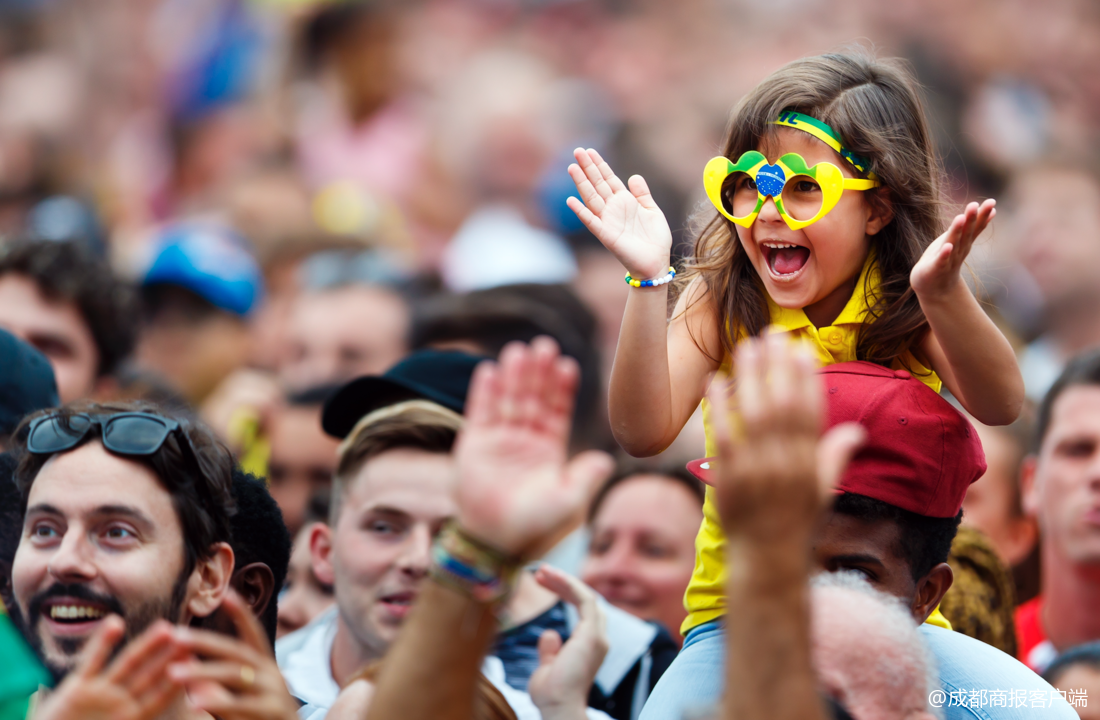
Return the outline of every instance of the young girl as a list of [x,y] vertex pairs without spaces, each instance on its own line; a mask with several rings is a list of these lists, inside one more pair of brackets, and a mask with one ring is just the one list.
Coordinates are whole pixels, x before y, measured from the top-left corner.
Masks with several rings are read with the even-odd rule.
[[[658,454],[674,440],[703,397],[710,374],[728,363],[738,339],[768,331],[785,331],[808,342],[824,365],[860,359],[910,371],[938,392],[944,384],[975,418],[988,425],[1010,424],[1017,416],[1024,396],[1022,379],[1009,343],[986,316],[959,273],[974,240],[995,216],[994,200],[970,204],[943,232],[938,168],[924,111],[912,79],[896,65],[863,56],[834,54],[794,61],[767,78],[740,102],[733,113],[722,156],[707,165],[704,184],[718,212],[700,233],[671,322],[666,320],[672,234],[641,176],[632,176],[625,185],[596,151],[578,149],[569,171],[583,202],[571,197],[568,206],[628,270],[632,283],[610,382],[610,416],[616,439],[633,456]],[[684,600],[689,611],[684,634],[723,615],[722,534],[709,489],[697,545],[697,567]]]

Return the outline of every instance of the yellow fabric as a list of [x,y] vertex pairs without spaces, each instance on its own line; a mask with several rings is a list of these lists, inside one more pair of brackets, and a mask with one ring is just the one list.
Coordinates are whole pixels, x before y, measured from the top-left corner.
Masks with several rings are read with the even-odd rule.
[[[872,253],[868,256],[852,296],[831,326],[818,328],[811,323],[802,309],[781,308],[768,298],[771,323],[770,332],[787,332],[811,346],[822,366],[856,360],[856,347],[859,329],[868,311],[869,301],[881,281]],[[688,615],[681,627],[682,634],[697,626],[721,617],[724,613],[724,590],[726,576],[724,570],[724,537],[713,496],[713,488],[707,487],[703,510],[704,518],[696,538],[696,565],[684,599]],[[938,393],[943,385],[938,376],[908,353],[896,359],[893,365],[895,369],[906,369]],[[704,425],[706,429],[706,457],[716,455],[709,418],[709,406],[704,398],[702,405]],[[935,624],[951,627],[937,610],[931,618],[943,619]]]
[[227,431],[232,446],[239,449],[237,453],[239,464],[244,471],[266,480],[271,450],[270,441],[263,435],[259,415],[253,408],[242,407],[235,410],[230,417]]

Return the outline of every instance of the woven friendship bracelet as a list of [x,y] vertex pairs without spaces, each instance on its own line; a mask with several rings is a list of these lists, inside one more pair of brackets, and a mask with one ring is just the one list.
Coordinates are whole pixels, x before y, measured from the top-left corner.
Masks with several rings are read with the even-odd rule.
[[445,527],[433,546],[430,575],[435,580],[473,598],[479,602],[492,603],[499,602],[511,592],[522,563],[471,537],[465,533],[453,521]]
[[637,288],[642,288],[655,287],[670,283],[675,278],[676,274],[674,267],[670,266],[666,275],[654,279],[640,280],[632,278],[629,272],[626,273],[625,280],[628,285]]

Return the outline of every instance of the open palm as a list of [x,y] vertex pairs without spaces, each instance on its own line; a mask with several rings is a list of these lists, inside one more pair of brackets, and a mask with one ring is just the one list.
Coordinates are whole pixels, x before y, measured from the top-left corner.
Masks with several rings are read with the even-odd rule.
[[569,166],[568,171],[576,186],[582,200],[570,196],[566,202],[585,225],[630,272],[632,276],[641,279],[653,278],[664,274],[669,265],[672,237],[667,220],[655,203],[642,176],[632,176],[625,185],[595,150],[578,148],[573,152],[577,162]]
[[459,522],[465,531],[501,551],[520,557],[534,557],[551,546],[581,518],[594,488],[611,469],[611,459],[603,453],[584,453],[567,462],[567,449],[574,398],[579,375],[575,360],[561,356],[555,341],[540,336],[530,347],[515,342],[502,351],[499,364],[483,363],[473,375],[467,406],[467,425],[457,442],[456,457],[459,474]]
[[989,199],[980,204],[975,202],[969,203],[963,212],[955,217],[947,231],[930,244],[912,270],[910,278],[911,285],[919,297],[929,298],[947,291],[953,283],[961,282],[961,268],[978,236],[989,226],[996,214],[995,200]]

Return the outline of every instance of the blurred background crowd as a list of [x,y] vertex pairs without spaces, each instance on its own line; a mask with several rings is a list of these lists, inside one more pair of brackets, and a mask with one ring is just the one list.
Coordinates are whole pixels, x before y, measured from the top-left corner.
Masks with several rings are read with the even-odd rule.
[[[627,294],[620,267],[564,204],[573,187],[565,169],[576,146],[598,148],[621,175],[643,174],[673,228],[681,255],[690,251],[692,215],[704,199],[701,178],[735,102],[766,75],[790,60],[856,44],[908,60],[923,83],[952,202],[998,197],[998,221],[971,258],[975,286],[1018,349],[1030,397],[1040,398],[1066,359],[1100,340],[1100,6],[1089,0],[772,0],[372,0],[2,0],[0,15],[0,326],[32,342],[54,365],[61,400],[148,397],[198,414],[237,451],[248,469],[267,477],[293,535],[327,514],[318,504],[333,472],[336,442],[320,430],[320,408],[336,387],[357,376],[383,373],[412,351],[432,348],[494,357],[507,341],[550,334],[583,368],[574,447],[616,449],[607,422],[605,385]],[[703,452],[701,423],[692,423],[672,448],[650,465],[626,466],[591,513],[593,538],[583,576],[606,596],[675,630],[684,614],[678,600],[691,572],[700,488],[678,468]],[[1027,437],[1026,419],[1008,429],[981,429],[991,472],[971,491],[965,519],[985,531],[1002,561],[1017,568],[1017,599],[1035,595],[1035,523],[1022,515],[1016,476]],[[332,588],[317,587],[314,595],[279,604],[286,631],[298,627],[324,607]],[[649,594],[617,589],[631,553],[652,564]],[[299,542],[291,565],[290,584],[309,582],[308,548]],[[631,532],[630,548],[619,550],[614,540]],[[652,518],[652,528],[617,527]]]

